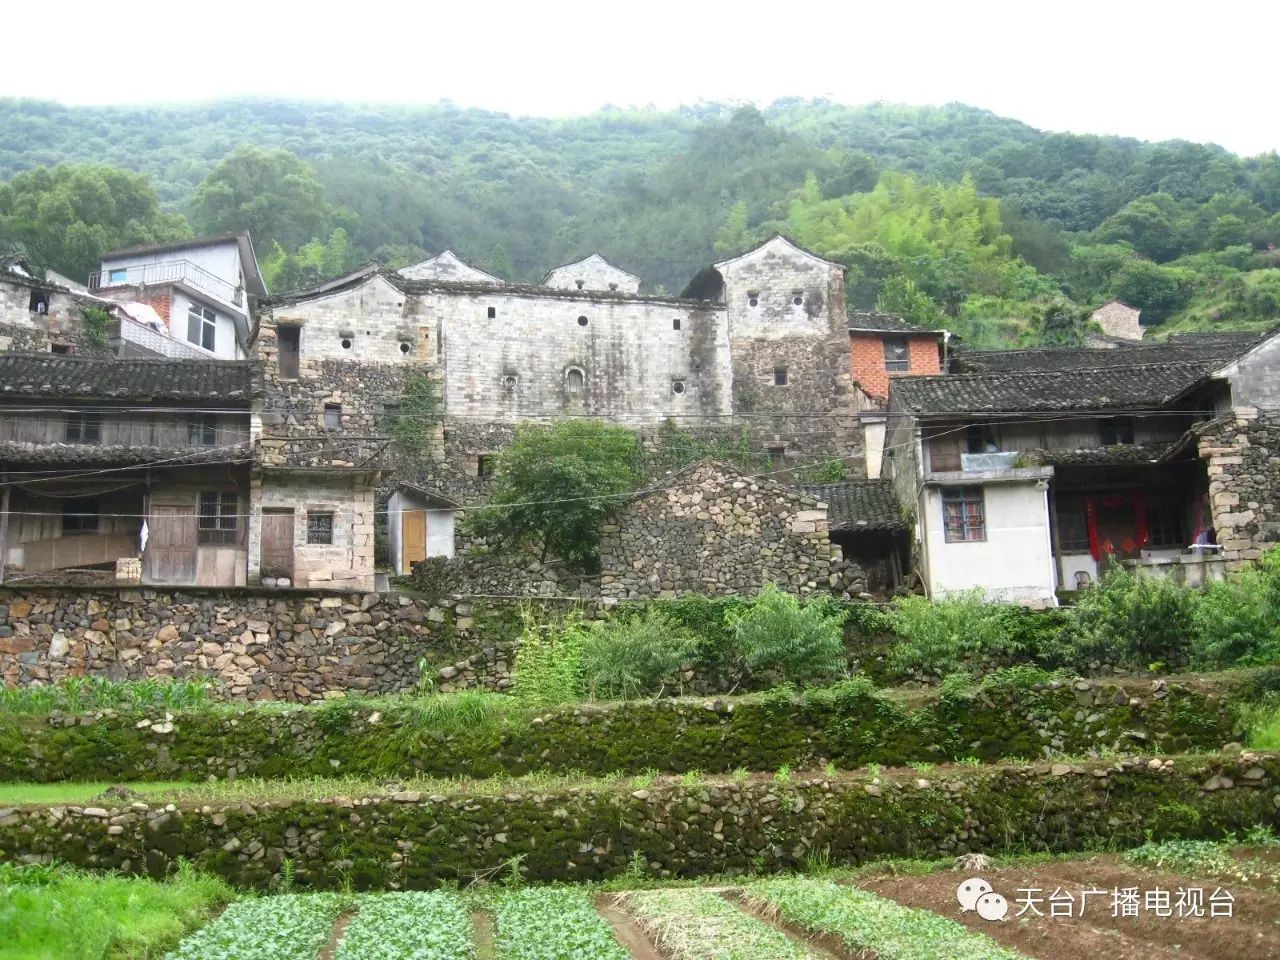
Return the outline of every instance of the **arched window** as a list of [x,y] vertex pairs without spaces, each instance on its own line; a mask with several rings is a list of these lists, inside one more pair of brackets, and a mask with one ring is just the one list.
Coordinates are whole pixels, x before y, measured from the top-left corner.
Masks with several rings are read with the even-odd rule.
[[565,373],[565,382],[566,392],[571,395],[581,395],[585,390],[585,373],[581,368],[575,367],[569,367]]

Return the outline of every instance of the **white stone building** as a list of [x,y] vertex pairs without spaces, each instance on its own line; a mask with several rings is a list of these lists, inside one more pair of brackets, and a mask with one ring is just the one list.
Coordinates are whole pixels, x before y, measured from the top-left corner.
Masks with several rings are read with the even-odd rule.
[[640,278],[610,263],[598,254],[592,254],[584,259],[554,268],[544,275],[541,285],[555,289],[612,292],[627,294],[637,294],[641,283]]

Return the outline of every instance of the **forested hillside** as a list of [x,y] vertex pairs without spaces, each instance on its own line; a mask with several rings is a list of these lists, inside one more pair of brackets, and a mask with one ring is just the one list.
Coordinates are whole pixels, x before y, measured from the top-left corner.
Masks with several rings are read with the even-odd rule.
[[1069,341],[1079,335],[1083,310],[1113,296],[1140,306],[1153,331],[1261,325],[1280,319],[1280,167],[1276,154],[1245,160],[1217,147],[1179,142],[1153,144],[1115,137],[1050,134],[966,105],[926,108],[785,100],[762,110],[712,105],[670,112],[607,109],[573,120],[518,118],[443,104],[422,108],[245,101],[178,107],[69,108],[41,102],[0,99],[0,250],[21,248],[41,265],[80,277],[107,247],[224,229],[251,229],[274,291],[338,273],[373,255],[395,266],[446,247],[510,279],[537,280],[546,268],[596,250],[644,277],[649,289],[678,292],[700,265],[778,229],[849,266],[852,305],[897,310],[923,323],[944,324],[979,345]]

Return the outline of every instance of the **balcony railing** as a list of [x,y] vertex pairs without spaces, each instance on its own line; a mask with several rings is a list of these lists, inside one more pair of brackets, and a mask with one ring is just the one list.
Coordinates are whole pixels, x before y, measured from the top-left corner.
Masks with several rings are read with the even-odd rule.
[[107,269],[89,274],[88,283],[89,290],[102,290],[114,287],[138,286],[182,282],[224,302],[240,306],[243,299],[242,289],[188,260],[176,260]]

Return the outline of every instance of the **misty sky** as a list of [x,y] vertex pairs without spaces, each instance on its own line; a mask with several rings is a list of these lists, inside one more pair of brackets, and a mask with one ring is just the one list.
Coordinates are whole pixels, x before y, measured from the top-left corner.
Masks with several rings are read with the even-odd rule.
[[24,22],[41,27],[38,42],[8,42],[0,77],[0,96],[29,96],[72,104],[153,103],[252,95],[418,104],[440,100],[522,114],[558,116],[589,112],[603,105],[668,107],[711,100],[768,102],[781,96],[822,96],[852,104],[882,100],[914,104],[969,103],[1046,129],[1216,142],[1245,155],[1280,149],[1280,110],[1274,80],[1280,53],[1280,3],[1127,0],[1048,2],[771,2],[593,2],[351,3],[224,0],[203,5],[137,0],[124,8],[68,3],[25,4],[5,14],[9,29]]

